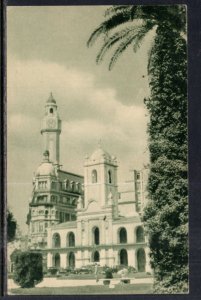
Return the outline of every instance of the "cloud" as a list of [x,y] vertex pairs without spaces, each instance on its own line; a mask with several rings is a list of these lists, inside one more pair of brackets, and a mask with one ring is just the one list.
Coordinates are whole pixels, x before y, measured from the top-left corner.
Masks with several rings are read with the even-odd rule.
[[[40,133],[41,122],[44,114],[44,106],[51,90],[57,102],[60,116],[62,120],[61,149],[61,162],[63,165],[63,169],[83,174],[83,162],[86,154],[91,154],[97,146],[99,139],[102,139],[103,147],[109,152],[117,156],[119,163],[119,177],[121,181],[127,179],[129,174],[129,168],[140,168],[147,159],[147,153],[144,153],[146,148],[146,126],[147,120],[145,116],[146,112],[143,106],[133,105],[128,106],[123,103],[125,99],[118,99],[115,89],[96,86],[96,79],[92,74],[76,69],[69,69],[54,63],[47,63],[40,61],[19,61],[13,57],[8,60],[8,91],[7,95],[8,102],[7,106],[8,110],[7,122],[8,126],[8,181],[11,182],[28,184],[32,179],[33,173],[42,160],[42,137]],[[19,187],[14,193],[15,185],[9,195],[9,202],[12,206],[16,206],[16,201],[15,197],[20,189]],[[27,198],[28,190],[26,190],[26,197],[21,201],[27,204]],[[143,91],[139,91],[137,97],[143,96]],[[27,189],[31,190],[30,185]]]

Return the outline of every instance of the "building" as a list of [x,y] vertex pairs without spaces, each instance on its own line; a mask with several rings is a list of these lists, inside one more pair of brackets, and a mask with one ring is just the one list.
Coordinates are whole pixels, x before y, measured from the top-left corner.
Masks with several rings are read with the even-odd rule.
[[117,172],[117,158],[111,155],[100,146],[91,155],[85,158],[84,169],[84,177],[61,170],[59,158],[59,136],[61,132],[61,121],[58,116],[56,102],[51,95],[46,104],[46,109],[41,132],[44,140],[44,160],[37,170],[33,181],[34,185],[28,218],[30,245],[34,248],[42,249],[47,261],[47,267],[66,268],[78,268],[96,262],[103,266],[127,265],[135,267],[138,272],[150,272],[149,255],[149,250],[140,215],[145,202],[143,171],[133,171],[134,179],[129,182],[130,188],[126,188],[127,184],[118,189]]
[[80,195],[83,195],[83,176],[64,171],[61,169],[60,160],[60,144],[61,122],[57,109],[56,101],[51,94],[46,103],[45,110],[45,114],[43,119],[41,132],[43,139],[43,161],[36,170],[33,181],[33,190],[29,206],[29,212],[27,218],[27,223],[29,226],[29,247],[32,249],[37,249],[46,248],[47,244],[47,228],[56,224],[69,221],[76,221],[76,211],[77,201]]

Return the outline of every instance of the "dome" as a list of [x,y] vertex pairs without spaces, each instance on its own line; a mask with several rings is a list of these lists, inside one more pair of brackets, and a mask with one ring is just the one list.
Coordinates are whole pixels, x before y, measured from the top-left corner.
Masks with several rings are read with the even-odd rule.
[[56,104],[56,102],[54,98],[53,97],[52,93],[51,93],[47,101],[48,104],[52,104],[50,103]]
[[55,169],[52,163],[50,162],[43,162],[38,168],[36,172],[36,176],[55,176]]
[[101,148],[100,148],[96,150],[95,150],[91,156],[90,159],[94,161],[97,160],[102,160],[103,158],[107,160],[111,160],[111,158],[110,154]]

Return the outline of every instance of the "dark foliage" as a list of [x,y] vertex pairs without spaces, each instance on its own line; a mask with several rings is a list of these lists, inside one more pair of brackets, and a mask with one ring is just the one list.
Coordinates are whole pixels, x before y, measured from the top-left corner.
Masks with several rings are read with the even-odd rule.
[[127,5],[110,7],[105,14],[106,19],[92,34],[88,42],[89,47],[101,36],[103,37],[103,44],[97,56],[97,63],[101,62],[109,49],[117,46],[110,61],[109,68],[110,70],[118,58],[131,44],[135,53],[150,30],[155,29],[155,37],[149,53],[148,67],[149,83],[151,94],[150,99],[145,99],[145,103],[150,115],[150,122],[148,126],[150,158],[150,170],[148,187],[150,200],[143,217],[150,240],[151,262],[156,278],[155,292],[159,293],[183,292],[187,292],[188,270],[188,227],[187,174],[187,86],[186,41],[181,37],[186,31],[186,10],[184,5],[139,6]]
[[42,254],[37,252],[25,251],[26,252],[22,252],[16,253],[16,254],[14,258],[14,274],[13,278],[15,282],[15,283],[19,284],[22,288],[29,288],[33,287],[43,279],[42,257]]
[[150,172],[148,188],[150,197],[150,201],[145,211],[143,218],[150,237],[151,263],[154,269],[156,279],[159,285],[156,285],[156,292],[164,291],[181,292],[187,289],[188,275],[188,202],[187,197],[188,193],[187,186],[187,77],[186,54],[186,44],[184,40],[177,31],[172,31],[168,26],[159,27],[155,40],[155,44],[153,48],[150,70],[150,76],[151,98],[144,100],[150,114],[150,122],[148,128],[150,142],[149,146],[150,154]]
[[7,240],[8,242],[12,242],[15,238],[17,226],[17,223],[15,219],[14,218],[13,214],[8,209],[7,214]]

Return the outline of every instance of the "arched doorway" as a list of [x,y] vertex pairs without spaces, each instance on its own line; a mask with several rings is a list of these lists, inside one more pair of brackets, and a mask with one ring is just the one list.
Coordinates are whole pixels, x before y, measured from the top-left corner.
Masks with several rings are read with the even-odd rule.
[[93,229],[94,239],[94,243],[95,245],[99,245],[100,243],[100,238],[99,229],[100,228],[96,227]]
[[137,264],[138,272],[145,272],[145,268],[146,262],[145,252],[143,248],[141,248],[137,250]]
[[128,264],[128,258],[127,251],[125,249],[121,249],[123,250],[120,250],[119,257],[120,265],[124,265],[127,266]]
[[95,262],[99,262],[100,260],[100,256],[98,251],[95,251],[93,255],[93,261]]
[[145,242],[144,231],[143,227],[139,226],[136,230],[136,241],[137,243],[144,242]]
[[119,231],[119,243],[127,243],[127,232],[125,228],[121,228]]
[[70,268],[75,268],[75,254],[72,252],[70,252],[68,260],[68,264]]
[[56,268],[60,268],[60,254],[58,253],[56,253],[54,257],[54,265]]

